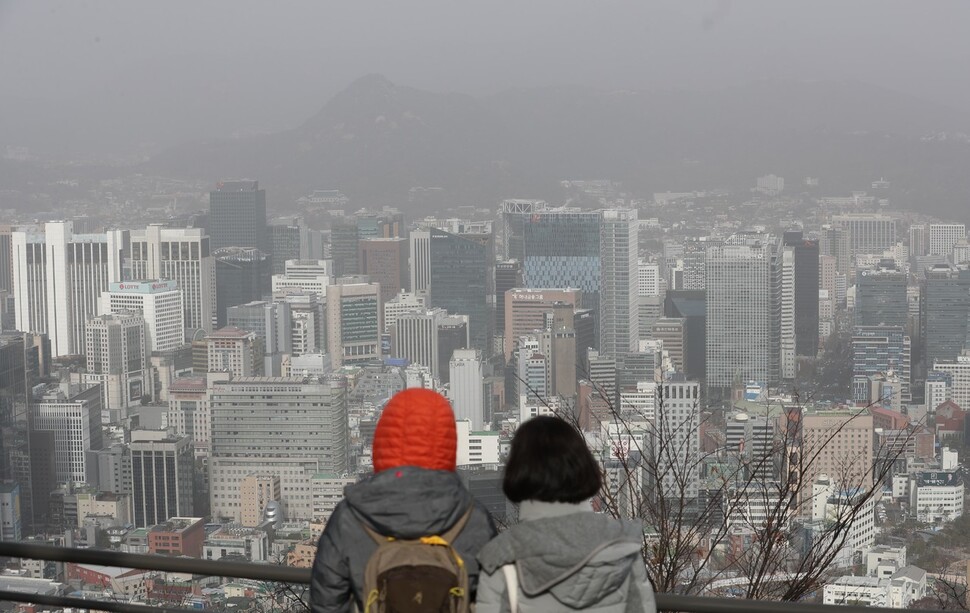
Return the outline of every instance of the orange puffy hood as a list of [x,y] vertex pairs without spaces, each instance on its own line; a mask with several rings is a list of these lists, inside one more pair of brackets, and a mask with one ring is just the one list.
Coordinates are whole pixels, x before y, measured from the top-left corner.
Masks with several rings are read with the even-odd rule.
[[415,466],[427,469],[454,471],[456,466],[457,437],[454,412],[446,398],[434,391],[418,388],[412,388],[401,391],[390,399],[383,411],[376,427],[373,442],[373,464],[375,473],[402,466]]

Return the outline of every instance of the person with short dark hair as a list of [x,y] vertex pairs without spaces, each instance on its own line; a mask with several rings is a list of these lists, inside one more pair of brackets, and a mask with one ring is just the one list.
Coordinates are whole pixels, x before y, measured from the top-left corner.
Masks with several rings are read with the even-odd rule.
[[488,543],[479,554],[480,573],[476,613],[592,610],[610,613],[625,611],[656,612],[655,597],[641,556],[643,528],[640,524],[618,520],[603,514],[593,513],[590,501],[602,487],[602,472],[582,436],[572,425],[556,417],[540,416],[523,423],[515,433],[505,469],[503,488],[508,500],[519,504],[519,522]]

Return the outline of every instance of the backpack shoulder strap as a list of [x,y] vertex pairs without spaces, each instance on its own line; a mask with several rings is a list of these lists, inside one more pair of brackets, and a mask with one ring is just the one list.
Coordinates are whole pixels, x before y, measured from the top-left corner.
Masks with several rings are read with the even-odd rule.
[[511,613],[517,613],[518,593],[518,581],[516,568],[513,562],[502,566],[501,568],[505,581]]
[[453,542],[462,531],[469,520],[471,515],[474,512],[475,504],[473,500],[467,510],[459,519],[455,524],[440,536],[451,546]]

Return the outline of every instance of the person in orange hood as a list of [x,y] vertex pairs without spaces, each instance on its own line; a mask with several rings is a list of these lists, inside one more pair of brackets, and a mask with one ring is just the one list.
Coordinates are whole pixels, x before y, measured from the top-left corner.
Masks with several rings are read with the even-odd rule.
[[496,533],[493,521],[483,506],[474,500],[455,473],[457,442],[454,413],[446,398],[433,391],[415,388],[397,393],[386,405],[376,427],[373,443],[373,475],[345,489],[345,498],[334,510],[319,541],[311,581],[311,613],[350,612],[355,600],[358,611],[363,609],[364,570],[377,545],[364,529],[364,525],[381,535],[401,539],[412,539],[445,533],[472,509],[467,522],[452,545],[466,562],[473,602],[479,573],[476,557],[479,551]]

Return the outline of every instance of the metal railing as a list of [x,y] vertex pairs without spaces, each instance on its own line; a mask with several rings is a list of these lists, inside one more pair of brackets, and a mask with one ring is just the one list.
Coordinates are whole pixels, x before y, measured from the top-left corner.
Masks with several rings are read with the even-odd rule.
[[[139,554],[100,550],[67,548],[19,542],[0,542],[0,557],[20,558],[185,573],[200,575],[308,585],[311,577],[311,570],[276,565],[218,561]],[[661,593],[656,595],[659,611],[691,613],[766,613],[780,611],[787,613],[898,613],[899,609],[850,605],[827,605],[811,603],[766,601],[724,598],[715,598]],[[198,613],[197,609],[132,604],[121,602],[0,590],[0,601],[5,601],[84,609],[94,609],[116,613]],[[942,611],[928,611],[928,613],[945,613]]]

